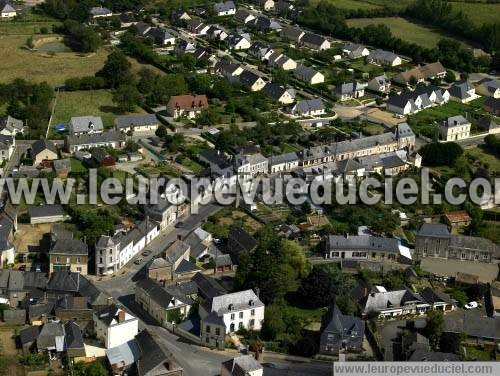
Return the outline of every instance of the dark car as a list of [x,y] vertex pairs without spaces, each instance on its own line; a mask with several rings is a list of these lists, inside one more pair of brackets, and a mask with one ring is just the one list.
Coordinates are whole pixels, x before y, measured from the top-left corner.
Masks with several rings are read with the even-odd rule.
[[149,250],[144,250],[146,251],[142,252],[142,256],[146,256],[145,257],[150,255],[151,253],[151,251]]
[[180,228],[184,227],[184,223],[183,222],[179,222],[175,224],[175,228]]
[[143,259],[141,258],[140,258],[134,261],[135,266],[136,265],[140,265],[142,263]]

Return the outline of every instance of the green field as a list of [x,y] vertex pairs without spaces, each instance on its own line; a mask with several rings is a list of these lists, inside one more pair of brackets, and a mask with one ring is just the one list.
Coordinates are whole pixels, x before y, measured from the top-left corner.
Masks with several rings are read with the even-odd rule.
[[[94,90],[90,91],[60,92],[58,96],[53,119],[52,126],[58,124],[67,124],[71,117],[89,115],[101,116],[105,127],[112,127],[114,119],[118,114],[115,106],[112,100],[112,95],[110,91],[104,90]],[[145,112],[141,109],[137,108],[135,112]]]
[[439,40],[443,38],[444,35],[427,27],[416,24],[399,17],[385,17],[381,18],[367,18],[351,19],[347,20],[348,26],[362,28],[371,24],[384,24],[390,28],[394,36],[398,37],[406,41],[415,43],[428,48],[432,48],[436,46]]
[[500,22],[500,3],[493,4],[477,3],[452,2],[453,9],[463,11],[463,13],[467,15],[472,22],[479,26],[485,23],[496,23]]
[[[376,9],[381,8],[386,6],[390,7],[394,7],[401,8],[408,4],[413,0],[400,0],[396,3],[392,0],[326,0],[338,7],[338,8],[345,9],[355,10],[360,9],[366,10],[367,9]],[[315,4],[325,0],[310,0],[310,3]]]

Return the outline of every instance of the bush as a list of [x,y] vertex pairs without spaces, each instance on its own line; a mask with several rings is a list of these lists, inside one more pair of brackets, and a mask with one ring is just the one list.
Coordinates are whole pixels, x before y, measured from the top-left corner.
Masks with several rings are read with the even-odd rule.
[[458,158],[463,154],[463,150],[461,146],[456,143],[452,142],[448,142],[444,143],[433,142],[422,147],[419,152],[422,157],[424,164],[428,166],[453,166]]

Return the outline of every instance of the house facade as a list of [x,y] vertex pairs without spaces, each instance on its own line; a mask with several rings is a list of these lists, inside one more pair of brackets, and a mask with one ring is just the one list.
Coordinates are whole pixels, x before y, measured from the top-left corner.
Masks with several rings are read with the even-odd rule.
[[364,335],[365,324],[360,318],[350,315],[344,315],[335,303],[328,311],[323,320],[322,324],[319,349],[319,353],[336,354],[343,350],[360,350],[362,347]]
[[138,333],[138,319],[127,312],[123,308],[119,307],[112,303],[111,305],[101,310],[94,313],[94,332],[98,340],[102,342],[107,349],[115,347],[134,339],[134,338]]
[[180,96],[172,96],[169,101],[167,105],[167,110],[170,115],[176,119],[185,116],[190,119],[193,119],[200,115],[203,110],[208,108],[208,100],[206,95],[182,95]]
[[442,142],[449,142],[462,140],[470,137],[471,123],[461,115],[450,117],[442,122],[439,129]]
[[124,133],[141,134],[145,134],[154,133],[158,128],[158,121],[155,114],[137,114],[135,115],[126,115],[117,117],[114,122],[115,124],[116,130],[120,131]]

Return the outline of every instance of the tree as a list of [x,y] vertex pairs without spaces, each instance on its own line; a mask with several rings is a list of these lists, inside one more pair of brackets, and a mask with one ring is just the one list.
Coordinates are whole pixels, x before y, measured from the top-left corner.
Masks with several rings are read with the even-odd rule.
[[335,293],[333,279],[326,271],[317,267],[314,267],[309,275],[304,279],[302,281],[299,291],[299,293],[306,304],[312,308],[324,307],[332,304],[335,298]]
[[26,44],[30,49],[34,48],[33,36],[31,36],[26,40]]
[[138,91],[136,86],[131,84],[120,85],[113,95],[113,102],[117,104],[118,108],[122,113],[127,112],[132,112],[136,106],[141,104],[143,99],[141,93]]
[[453,166],[458,158],[463,154],[463,149],[459,144],[452,142],[441,143],[437,142],[433,142],[425,145],[419,150],[419,153],[422,157],[424,164],[428,166]]
[[106,81],[109,87],[113,89],[118,88],[119,86],[128,84],[133,81],[133,77],[130,70],[131,64],[124,53],[118,50],[111,53],[108,57],[103,68],[95,74],[97,75],[95,76],[102,77],[107,80]]
[[442,311],[434,310],[427,313],[427,323],[426,330],[429,340],[431,347],[436,350],[440,342],[443,331],[444,324],[443,313]]
[[456,79],[455,73],[453,71],[449,70],[447,70],[444,78],[445,82],[449,83],[453,83]]
[[262,338],[266,340],[272,340],[276,339],[279,334],[285,332],[286,328],[282,315],[282,308],[278,305],[272,304],[265,307],[265,316],[261,331]]
[[356,305],[350,297],[351,296],[345,295],[340,295],[342,296],[337,296],[336,300],[335,298],[336,303],[340,310],[344,315],[351,315],[355,314],[357,309]]
[[73,372],[73,376],[108,376],[109,374],[105,367],[104,367],[100,361],[94,361],[89,363],[81,362],[76,363]]
[[468,298],[467,294],[463,290],[455,288],[451,292],[451,297],[456,300],[459,306],[459,307],[463,307],[468,302]]
[[303,248],[300,244],[295,241],[287,240],[283,240],[281,244],[281,256],[282,262],[287,264],[291,266],[297,273],[299,278],[303,278],[308,274],[309,270],[309,265]]

